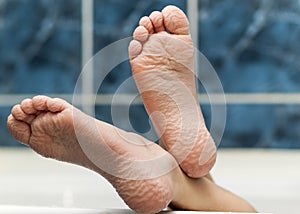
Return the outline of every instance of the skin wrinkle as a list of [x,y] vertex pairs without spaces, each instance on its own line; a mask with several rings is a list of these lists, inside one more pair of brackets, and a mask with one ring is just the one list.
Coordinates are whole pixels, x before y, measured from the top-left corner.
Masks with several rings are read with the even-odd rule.
[[[180,91],[180,86],[175,86],[183,83],[188,87],[192,88],[191,95],[195,96],[194,101],[198,100],[197,98],[194,74],[190,68],[194,67],[193,63],[189,63],[194,60],[194,54],[192,42],[190,36],[186,37],[180,36],[179,41],[176,37],[174,40],[171,36],[165,32],[154,35],[150,35],[148,42],[144,43],[142,53],[131,62],[133,70],[134,76],[139,72],[143,72],[143,74],[145,81],[140,78],[135,78],[140,91],[151,90],[156,87],[160,91],[164,91],[173,96],[178,103],[179,107],[185,106],[185,100],[181,102],[183,95]],[[154,103],[150,100],[155,100],[156,106],[161,109],[167,120],[167,126],[164,134],[163,135],[164,141],[168,148],[173,148],[177,141],[195,142],[193,140],[197,134],[200,127],[198,127],[193,131],[185,130],[185,134],[179,133],[180,128],[182,125],[178,117],[177,118],[173,116],[173,103],[167,99],[156,99],[162,95],[158,92],[152,96],[142,93],[142,95],[147,110],[147,103]],[[164,72],[162,71],[159,73],[155,72],[151,75],[156,75],[156,77],[150,78],[147,74],[160,69],[161,70],[161,65],[158,69],[154,66],[147,67],[147,66],[137,68],[136,65],[142,66],[148,64],[147,61],[151,62],[150,65],[159,65],[160,62],[163,67],[170,71]],[[200,118],[202,117],[199,106],[195,107],[188,105],[186,112],[191,108],[199,109],[200,116],[195,118]],[[203,146],[199,140],[197,145],[202,148]],[[167,107],[169,113],[165,113],[164,107]],[[182,55],[186,55],[184,60],[180,60]],[[173,54],[180,51],[180,56]],[[149,108],[147,113],[151,114],[151,108]],[[154,123],[160,123],[159,120],[154,120]],[[192,162],[196,163],[198,162],[198,158]],[[168,84],[176,87],[172,87],[168,88]],[[182,156],[179,150],[178,152],[178,156]],[[178,160],[177,155],[172,152]],[[197,155],[190,155],[191,157],[195,157]],[[151,54],[146,54],[149,50]],[[194,118],[192,114],[189,118]],[[168,126],[175,127],[170,129]],[[187,65],[185,60],[189,61]],[[184,70],[178,72],[178,69]],[[175,132],[170,132],[169,130],[173,130]],[[194,152],[199,152],[199,150],[195,150]],[[152,70],[146,70],[147,68]]]
[[[159,153],[155,152],[151,158],[147,158],[146,154],[152,154],[148,151],[144,153],[140,152],[136,153],[137,149],[141,146],[135,147],[137,146],[131,147],[134,145],[128,145],[128,143],[124,144],[120,137],[114,144],[119,144],[118,150],[119,148],[129,152],[128,156],[133,157],[136,157],[128,159],[120,156],[115,157],[115,153],[110,149],[101,147],[97,148],[97,144],[93,147],[86,151],[88,154],[92,154],[90,158],[95,162],[97,166],[101,168],[106,169],[112,168],[113,169],[112,173],[123,177],[127,177],[133,175],[132,179],[136,179],[137,176],[146,177],[152,176],[152,174],[147,175],[147,168],[143,167],[143,163],[139,160],[145,160],[149,161],[154,158],[166,154],[161,151]],[[118,164],[123,162],[126,162],[127,168],[131,170],[128,174],[122,173],[122,170],[126,170],[126,168]],[[159,174],[166,168],[158,168],[154,172]],[[153,149],[150,151],[155,151],[157,145],[151,143],[152,147],[147,147]],[[93,151],[98,151],[97,156],[93,155]],[[112,138],[110,130],[110,134],[105,136],[110,136],[112,141],[116,141]],[[167,160],[167,159],[163,157],[162,161],[171,161],[171,159]],[[132,159],[137,159],[138,161],[132,162]],[[92,136],[92,139],[96,139],[96,136]],[[172,167],[176,167],[176,165],[171,164]],[[100,161],[104,159],[106,160],[106,162]],[[110,141],[107,142],[107,144],[110,145]],[[127,156],[126,152],[123,153]],[[105,135],[106,132],[102,134]],[[147,148],[143,149],[143,150],[147,149]]]
[[[163,209],[171,202],[173,206],[190,210],[235,211],[255,211],[252,207],[246,202],[219,187],[205,177],[197,179],[190,178],[199,172],[198,163],[203,145],[198,144],[190,155],[192,159],[182,161],[181,169],[172,155],[157,145],[132,133],[128,133],[101,121],[95,119],[85,114],[63,100],[41,96],[37,96],[16,106],[14,111],[22,113],[21,108],[29,108],[28,111],[35,112],[33,121],[24,121],[28,115],[15,116],[21,119],[15,118],[13,112],[8,118],[8,127],[12,135],[18,140],[24,143],[29,139],[28,145],[40,155],[83,166],[96,172],[106,178],[113,186],[128,206],[137,212],[146,214],[157,213]],[[186,70],[178,72],[162,65],[163,75],[175,76],[170,79],[171,83],[162,78],[154,78],[145,81],[146,85],[152,86],[154,90],[161,92],[165,90],[172,93],[169,98],[165,95],[160,96],[155,100],[157,93],[146,93],[144,98],[154,104],[147,107],[154,112],[159,109],[164,115],[165,125],[157,128],[166,128],[163,138],[165,144],[170,147],[179,139],[187,139],[195,134],[193,130],[187,129],[187,125],[202,117],[200,110],[195,110],[195,116],[188,109],[194,106],[187,101],[180,101],[181,96],[186,100],[191,94],[187,93],[186,86],[193,90],[194,85],[186,83],[195,79],[193,76],[184,74],[192,74]],[[143,53],[148,52],[149,56],[153,50],[155,54],[166,47],[155,51],[151,44],[157,36],[147,41],[148,48],[143,47],[139,41],[131,42],[129,49],[130,57],[135,64],[133,69],[143,69],[143,62],[148,68],[153,62],[156,70],[159,64],[144,57]],[[182,11],[173,6],[168,6],[163,10],[165,26],[172,25],[166,17],[178,13],[178,19],[188,26],[187,20]],[[211,159],[201,169],[203,174],[211,168],[214,163],[215,157],[215,152]],[[177,144],[175,149],[181,152],[177,158],[181,158],[182,153],[189,148],[181,142],[181,151]],[[150,78],[153,71],[149,70],[142,74]],[[192,97],[190,103],[198,103],[196,97]],[[160,83],[159,87],[155,84],[156,80],[165,82]],[[185,86],[179,84],[177,78],[184,82]],[[142,58],[134,55],[140,51]],[[160,121],[158,117],[153,116],[154,120]],[[167,143],[166,139],[173,141]],[[185,114],[190,117],[186,119]],[[203,133],[209,132],[205,129]],[[32,106],[27,104],[32,102]],[[131,141],[136,141],[133,145]]]

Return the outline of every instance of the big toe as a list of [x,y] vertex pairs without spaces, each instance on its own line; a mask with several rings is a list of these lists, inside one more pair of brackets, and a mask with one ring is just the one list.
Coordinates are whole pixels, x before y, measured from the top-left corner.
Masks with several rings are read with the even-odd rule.
[[186,16],[182,10],[175,6],[166,6],[162,11],[164,23],[164,25],[169,32],[174,34],[183,35],[188,35],[189,33],[189,22]]

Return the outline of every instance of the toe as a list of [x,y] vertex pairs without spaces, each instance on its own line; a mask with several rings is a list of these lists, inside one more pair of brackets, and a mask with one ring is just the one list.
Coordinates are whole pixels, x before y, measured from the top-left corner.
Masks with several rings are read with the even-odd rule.
[[32,98],[32,103],[34,108],[38,111],[48,111],[48,108],[47,103],[50,98],[49,97],[38,95],[40,96],[34,96],[36,97]]
[[14,116],[10,115],[7,120],[7,126],[10,132],[15,139],[20,142],[24,144],[28,145],[30,137],[30,133],[31,133],[29,125],[25,123],[15,119]]
[[61,112],[70,107],[71,105],[64,100],[63,100],[59,98],[55,98],[51,99],[51,97],[47,102],[47,106],[48,110],[52,112],[53,113]]
[[202,150],[201,155],[199,159],[199,165],[202,166],[203,166],[210,162],[213,157],[214,159],[214,157],[216,153],[216,147],[214,141],[211,136],[210,137],[205,144],[203,151]]
[[130,60],[131,60],[137,57],[141,52],[143,47],[141,43],[135,40],[131,41],[131,42],[129,46],[129,54]]
[[154,11],[154,13],[153,11],[149,17],[154,27],[155,32],[158,32],[165,31],[164,21],[163,19],[163,15],[162,13],[158,11]]
[[20,105],[17,105],[12,108],[12,115],[15,119],[20,121],[23,122],[30,124],[31,124],[34,119],[35,119],[35,115],[30,115],[25,113],[22,109]]
[[149,34],[148,30],[143,26],[139,26],[139,28],[138,26],[134,32],[133,37],[133,38],[138,41],[142,43],[146,42],[148,40]]
[[147,16],[145,16],[141,18],[139,22],[139,25],[144,27],[148,30],[149,34],[153,34],[154,32],[154,28],[152,23],[149,17]]
[[70,104],[63,100],[58,98],[52,98],[45,96],[37,96],[32,99],[32,103],[35,109],[39,111],[49,111],[53,113],[61,112],[62,111],[71,106],[70,105]]
[[168,6],[164,8],[162,12],[163,15],[164,25],[169,32],[175,34],[184,35],[188,35],[189,33],[189,22],[186,16],[183,11],[178,8],[174,6]]
[[21,109],[25,112],[23,113],[30,114],[36,114],[37,112],[37,111],[34,107],[32,103],[32,100],[30,99],[27,99],[23,100],[21,104]]

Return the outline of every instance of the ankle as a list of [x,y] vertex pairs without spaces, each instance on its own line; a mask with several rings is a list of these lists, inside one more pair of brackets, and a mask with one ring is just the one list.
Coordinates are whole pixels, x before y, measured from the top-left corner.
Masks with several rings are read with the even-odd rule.
[[185,177],[187,176],[183,173],[183,172],[180,167],[178,167],[172,171],[170,176],[171,178],[173,193],[173,198],[169,206],[170,208],[178,210],[179,207],[180,209],[180,205],[183,200],[185,196],[186,188],[190,188],[186,185],[188,184]]

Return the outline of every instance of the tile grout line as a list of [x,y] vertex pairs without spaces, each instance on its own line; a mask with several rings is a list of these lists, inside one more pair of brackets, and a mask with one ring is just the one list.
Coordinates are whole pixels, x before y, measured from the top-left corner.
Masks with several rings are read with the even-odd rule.
[[[273,93],[269,94],[265,93],[250,94],[244,93],[229,93],[227,94],[210,94],[208,97],[207,94],[199,94],[199,99],[201,104],[207,104],[224,105],[223,100],[225,95],[226,104],[231,105],[236,105],[241,104],[245,105],[250,104],[262,105],[266,104],[273,105],[287,104],[300,105],[300,93],[295,93],[291,94],[285,93]],[[116,95],[112,94],[99,94],[95,96],[85,97],[87,104],[91,106],[108,105],[141,105],[142,101],[138,95],[134,94],[120,94]],[[33,97],[33,94],[0,94],[0,107],[8,107],[16,104],[22,101],[23,99]],[[72,102],[73,98],[73,94],[49,94],[50,97],[58,97],[66,100]],[[83,103],[72,103],[75,105],[80,105]],[[82,94],[77,96],[83,96]]]
[[[94,45],[94,41],[93,43],[94,38],[93,34],[94,28],[94,0],[82,0],[82,27],[82,68],[84,68],[82,72],[82,92],[81,90],[82,95],[89,95],[93,94],[93,90],[94,68],[93,61],[89,61],[92,59],[94,50],[93,51]],[[81,104],[82,110],[86,113],[90,115],[94,115],[94,110],[93,106],[89,105],[91,96],[81,96]]]

